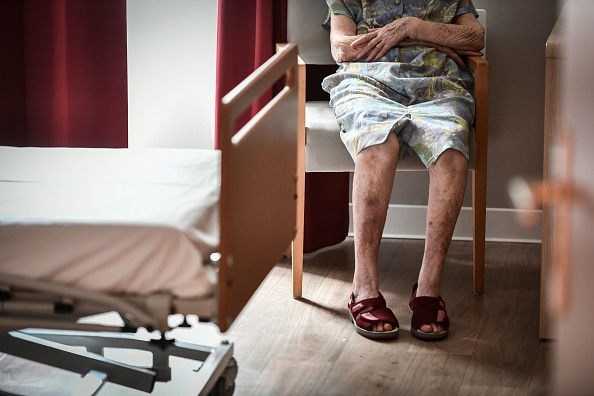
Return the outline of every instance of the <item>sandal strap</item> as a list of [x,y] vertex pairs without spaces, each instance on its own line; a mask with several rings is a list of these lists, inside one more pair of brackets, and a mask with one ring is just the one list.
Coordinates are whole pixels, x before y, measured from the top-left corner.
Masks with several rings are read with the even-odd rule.
[[446,309],[446,305],[441,296],[437,297],[421,296],[423,297],[415,297],[417,284],[413,289],[413,293],[410,298],[409,307],[413,314],[412,316],[411,323],[412,328],[417,329],[424,325],[433,323],[441,326],[444,331],[449,329],[449,318]]
[[395,328],[399,328],[399,324],[397,319],[391,309],[387,308],[385,298],[380,293],[379,297],[366,299],[356,302],[352,294],[348,306],[348,307],[355,321],[356,325],[366,330],[372,330],[375,323],[382,322],[390,324]]

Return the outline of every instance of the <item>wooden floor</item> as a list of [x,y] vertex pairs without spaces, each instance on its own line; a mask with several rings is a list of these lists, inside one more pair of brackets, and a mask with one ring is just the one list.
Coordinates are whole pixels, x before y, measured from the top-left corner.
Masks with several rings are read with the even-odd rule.
[[389,342],[370,341],[355,333],[347,315],[346,306],[351,286],[353,267],[352,240],[316,254],[306,259],[303,300],[291,299],[290,264],[282,264],[275,269],[242,314],[230,334],[236,346],[235,354],[240,368],[237,383],[237,395],[547,395],[549,358],[552,345],[538,339],[540,245],[528,244],[490,243],[487,248],[486,286],[484,295],[474,295],[472,291],[472,265],[471,242],[453,242],[443,278],[443,294],[452,323],[448,339],[438,342],[423,342],[413,338],[410,332],[410,316],[407,305],[412,285],[416,280],[423,252],[423,240],[384,240],[380,255],[380,289],[399,319],[401,326],[399,339]]
[[[537,395],[548,395],[550,358],[553,343],[540,341],[538,337],[540,245],[530,244],[488,243],[485,294],[478,296],[472,293],[472,265],[471,242],[453,242],[443,278],[443,294],[451,321],[450,336],[441,342],[423,342],[411,337],[407,303],[411,288],[417,277],[423,250],[423,240],[384,240],[380,254],[381,291],[400,320],[401,330],[398,340],[380,342],[368,340],[356,334],[347,316],[346,305],[350,292],[353,269],[352,239],[305,258],[304,298],[296,300],[292,299],[290,262],[280,263],[271,273],[226,336],[234,343],[239,372],[236,382],[236,395]],[[78,377],[9,356],[2,357],[0,352],[0,395],[2,389],[19,394],[70,394],[63,389],[74,389]],[[139,394],[120,390],[117,394]],[[111,394],[105,387],[100,394]]]

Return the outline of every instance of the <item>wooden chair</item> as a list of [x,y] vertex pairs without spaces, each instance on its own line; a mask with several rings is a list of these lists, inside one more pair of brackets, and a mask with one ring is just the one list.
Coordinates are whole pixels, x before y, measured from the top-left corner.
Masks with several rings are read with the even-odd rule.
[[[299,50],[299,106],[298,167],[297,232],[292,248],[293,294],[295,298],[302,297],[303,264],[305,172],[354,172],[354,163],[339,137],[339,126],[327,99],[320,101],[320,75],[324,76],[335,71],[337,67],[330,53],[329,33],[321,27],[328,10],[325,2],[317,0],[288,0],[287,17],[287,37],[289,42],[298,44]],[[470,165],[472,181],[474,288],[474,293],[482,293],[484,288],[486,206],[488,99],[489,64],[483,57],[468,57],[467,66],[473,72],[475,79],[475,87],[476,115],[474,127],[470,134]],[[427,171],[426,167],[416,155],[399,161],[397,171]],[[479,10],[479,19],[486,29],[486,10]],[[307,84],[306,78],[316,79],[312,84]]]

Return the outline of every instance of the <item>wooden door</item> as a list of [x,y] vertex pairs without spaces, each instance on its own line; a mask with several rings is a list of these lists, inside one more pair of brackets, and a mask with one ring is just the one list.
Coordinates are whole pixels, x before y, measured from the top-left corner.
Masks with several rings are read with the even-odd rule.
[[[566,222],[569,232],[567,257],[553,263],[557,269],[554,282],[566,276],[567,282],[561,282],[562,289],[555,298],[562,298],[554,302],[560,309],[555,313],[557,341],[555,345],[556,351],[553,364],[554,376],[554,395],[591,395],[594,390],[594,303],[594,76],[592,66],[594,62],[594,25],[591,18],[594,13],[594,2],[583,0],[568,0],[563,14],[566,20],[563,36],[565,52],[562,74],[561,126],[563,130],[569,131],[573,144],[573,153],[568,171],[572,193],[569,215],[563,218],[556,217],[556,221]],[[563,271],[563,259],[568,264],[567,271]],[[565,235],[553,235],[553,238],[561,238]]]

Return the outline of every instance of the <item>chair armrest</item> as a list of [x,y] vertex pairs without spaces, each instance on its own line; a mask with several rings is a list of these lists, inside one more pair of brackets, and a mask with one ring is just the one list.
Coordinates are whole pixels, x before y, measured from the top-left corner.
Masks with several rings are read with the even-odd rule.
[[467,57],[466,58],[466,66],[470,69],[473,74],[475,74],[475,80],[476,78],[476,73],[484,72],[488,73],[489,63],[487,60],[482,57],[476,56],[469,56]]
[[474,76],[475,82],[475,96],[486,94],[487,96],[488,92],[489,68],[489,62],[481,57],[475,56],[471,56],[466,58],[466,65],[471,72]]
[[476,169],[483,169],[486,171],[488,132],[488,123],[489,101],[488,97],[489,83],[489,62],[482,57],[474,56],[466,58],[466,64],[474,76],[474,93],[476,113],[475,118],[475,134],[477,151],[476,152]]
[[484,59],[485,58],[472,56],[466,58],[466,64],[469,69],[474,75],[474,96],[476,104],[476,111],[477,115],[475,123],[477,128],[484,126],[486,131],[486,125],[488,113],[488,101],[489,79],[489,62]]

